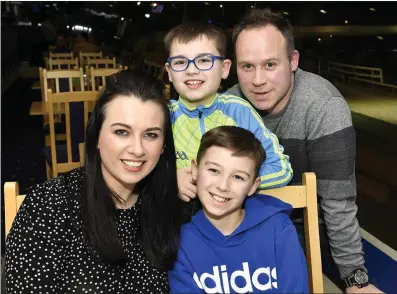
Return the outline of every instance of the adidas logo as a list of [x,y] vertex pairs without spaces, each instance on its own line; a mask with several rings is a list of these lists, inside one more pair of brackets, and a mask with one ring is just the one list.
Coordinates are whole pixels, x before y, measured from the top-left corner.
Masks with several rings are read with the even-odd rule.
[[[208,293],[230,293],[231,290],[237,293],[243,293],[259,291],[265,291],[273,288],[278,289],[276,268],[262,267],[257,269],[251,274],[248,262],[242,262],[243,270],[237,270],[229,274],[227,271],[226,265],[214,266],[212,273],[204,273],[199,277],[195,272],[193,277],[198,287]],[[242,288],[236,284],[236,278],[244,279],[245,284]],[[259,278],[263,281],[268,281],[264,284],[259,282]],[[209,287],[207,283],[211,285]]]

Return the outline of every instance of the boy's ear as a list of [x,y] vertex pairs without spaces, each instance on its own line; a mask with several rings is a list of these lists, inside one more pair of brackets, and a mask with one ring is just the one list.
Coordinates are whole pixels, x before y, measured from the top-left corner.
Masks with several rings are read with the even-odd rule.
[[197,181],[197,168],[198,170],[197,164],[195,160],[193,160],[192,159],[191,164],[192,177],[194,181]]
[[169,80],[172,84],[171,70],[170,66],[168,62],[165,63],[165,68],[168,74]]
[[253,183],[251,188],[248,193],[247,196],[249,196],[253,195],[256,191],[261,181],[260,177],[257,177]]
[[228,76],[230,72],[231,64],[232,66],[232,61],[230,59],[226,59],[223,61],[222,70],[222,79],[227,79]]

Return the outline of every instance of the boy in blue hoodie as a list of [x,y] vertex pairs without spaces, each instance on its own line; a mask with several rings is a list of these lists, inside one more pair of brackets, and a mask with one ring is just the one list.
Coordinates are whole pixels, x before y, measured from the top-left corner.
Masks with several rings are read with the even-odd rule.
[[266,159],[266,154],[259,140],[250,132],[242,128],[231,126],[222,126],[212,129],[203,135],[197,156],[197,161],[192,160],[192,173],[197,185],[198,196],[203,208],[195,214],[191,222],[183,226],[177,260],[173,269],[169,271],[169,280],[171,293],[244,293],[250,292],[279,293],[308,293],[308,275],[305,257],[298,240],[295,228],[289,217],[292,206],[266,194],[253,196],[260,182],[258,175],[262,162]]
[[[176,152],[178,173],[178,185],[181,199],[188,201],[196,197],[197,189],[191,176],[191,161],[196,158],[202,135],[213,128],[224,125],[238,126],[251,131],[261,142],[267,154],[266,160],[263,164],[259,174],[261,178],[259,189],[266,189],[284,186],[291,180],[293,174],[288,156],[283,153],[283,148],[274,134],[266,128],[261,117],[249,103],[243,99],[226,93],[217,93],[222,80],[228,77],[231,64],[231,60],[226,58],[226,38],[222,30],[210,24],[186,22],[171,29],[165,37],[165,47],[169,55],[165,66],[170,80],[179,94],[179,99],[170,101],[170,111]],[[272,89],[265,94],[263,99],[267,99],[276,93]],[[247,67],[247,71],[253,69]]]

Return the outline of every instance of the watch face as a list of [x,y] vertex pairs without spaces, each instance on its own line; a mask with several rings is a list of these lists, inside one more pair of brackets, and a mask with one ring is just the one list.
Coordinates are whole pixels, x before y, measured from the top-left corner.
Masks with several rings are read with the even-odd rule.
[[368,278],[367,274],[363,271],[359,270],[357,270],[354,276],[357,283],[362,284],[366,283],[368,282]]

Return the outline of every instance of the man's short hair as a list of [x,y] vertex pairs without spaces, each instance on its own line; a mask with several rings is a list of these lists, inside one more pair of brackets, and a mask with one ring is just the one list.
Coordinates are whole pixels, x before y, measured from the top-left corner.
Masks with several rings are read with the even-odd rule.
[[252,132],[242,128],[233,126],[220,126],[209,131],[204,134],[201,141],[197,156],[197,163],[198,165],[208,149],[214,146],[225,148],[235,152],[231,155],[239,157],[247,157],[251,159],[255,162],[255,171],[258,176],[261,165],[266,158],[265,151],[261,143]]
[[205,36],[210,40],[212,40],[215,42],[215,46],[221,56],[225,56],[226,52],[227,40],[225,35],[221,29],[213,25],[207,23],[199,22],[186,22],[172,28],[167,34],[164,39],[165,47],[168,54],[170,53],[171,45],[174,40],[183,44],[187,44],[200,37]]
[[270,8],[254,8],[244,15],[238,24],[234,27],[232,36],[232,40],[235,48],[237,39],[240,34],[243,30],[247,30],[251,29],[264,27],[268,25],[272,25],[278,29],[284,37],[286,41],[287,47],[287,51],[289,59],[291,59],[295,49],[295,45],[292,25],[289,20],[280,13],[272,11]]

